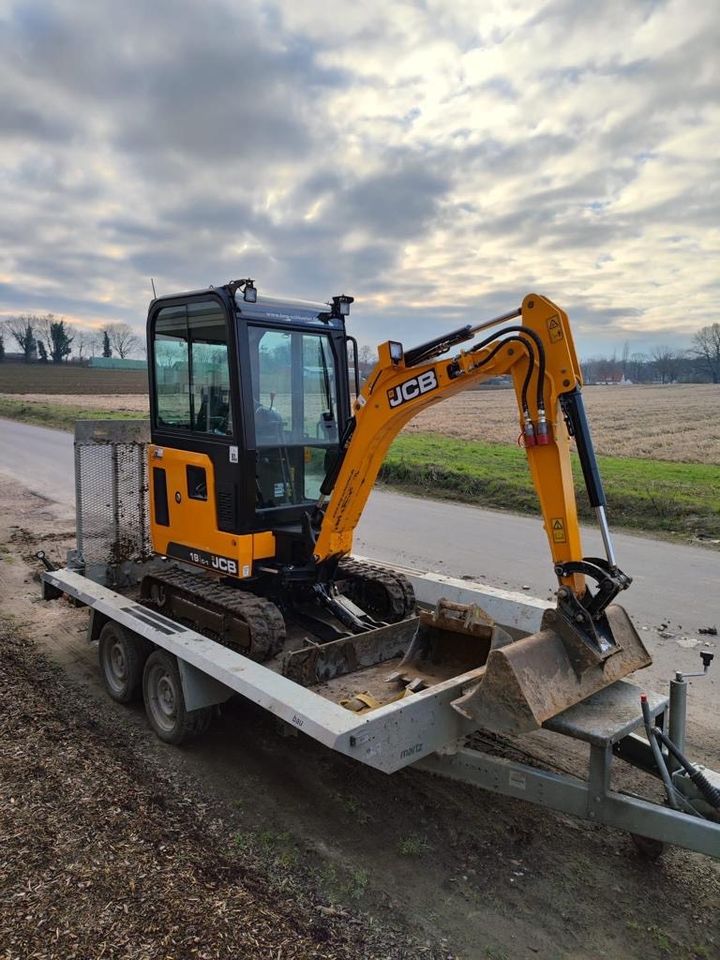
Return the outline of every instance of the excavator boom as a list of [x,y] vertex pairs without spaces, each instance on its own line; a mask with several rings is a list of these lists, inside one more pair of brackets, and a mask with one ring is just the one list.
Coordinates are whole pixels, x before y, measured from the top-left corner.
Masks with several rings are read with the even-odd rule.
[[[338,470],[314,549],[318,562],[351,552],[353,534],[391,443],[406,424],[426,408],[494,377],[511,373],[517,397],[521,432],[555,564],[583,559],[569,454],[568,434],[560,414],[559,397],[577,396],[583,380],[566,314],[543,296],[527,295],[519,311],[504,315],[499,321],[517,320],[492,337],[448,359],[432,359],[427,355],[441,350],[461,334],[472,338],[472,326],[408,352],[392,341],[379,346],[379,361],[370,374],[355,404],[355,422]],[[584,589],[579,574],[566,578],[580,593]]]

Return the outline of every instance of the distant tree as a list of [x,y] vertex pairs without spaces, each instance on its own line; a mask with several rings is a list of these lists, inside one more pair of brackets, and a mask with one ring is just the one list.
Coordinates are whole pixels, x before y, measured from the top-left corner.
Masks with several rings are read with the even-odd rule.
[[645,382],[650,378],[649,361],[646,355],[640,352],[636,352],[630,355],[628,366],[628,373],[627,378],[633,381],[633,383],[641,383]]
[[691,351],[697,360],[700,367],[711,379],[714,384],[720,383],[720,323],[715,323],[702,328],[693,336],[693,346]]
[[102,335],[102,356],[105,358],[110,358],[112,355],[112,351],[110,339],[109,334],[107,329],[104,329]]
[[56,319],[54,314],[49,313],[41,316],[37,315],[32,316],[33,331],[37,346],[39,356],[41,356],[40,349],[40,342],[44,346],[46,357],[51,353],[52,347],[51,326]]
[[623,346],[622,361],[622,376],[624,380],[630,379],[630,344],[626,340]]
[[130,326],[126,323],[116,323],[108,326],[107,331],[111,347],[118,355],[121,359],[125,359],[138,350],[140,344],[140,340],[133,332]]
[[4,338],[2,329],[0,329],[0,362],[4,361],[5,357],[5,353]]
[[377,352],[370,346],[366,344],[360,346],[358,356],[359,362],[363,364],[374,364],[377,359]]
[[67,358],[71,352],[71,345],[74,338],[70,335],[70,331],[63,320],[52,322],[50,327],[51,345],[51,349],[50,353],[54,363],[58,364],[63,362]]
[[24,355],[24,363],[30,363],[35,359],[36,353],[36,341],[33,333],[35,317],[28,315],[21,315],[14,318],[10,318],[6,323],[7,329],[15,339]]
[[682,355],[665,347],[656,347],[651,352],[652,361],[658,376],[659,376],[662,384],[676,382],[682,359]]
[[73,329],[74,349],[78,359],[81,361],[84,359],[84,353],[86,349],[92,349],[93,333],[84,328],[80,326]]
[[88,335],[87,340],[87,346],[90,357],[103,356],[104,341],[104,332],[97,330],[91,330]]
[[37,340],[37,345],[39,361],[43,363],[48,363],[48,356],[44,341],[42,340]]

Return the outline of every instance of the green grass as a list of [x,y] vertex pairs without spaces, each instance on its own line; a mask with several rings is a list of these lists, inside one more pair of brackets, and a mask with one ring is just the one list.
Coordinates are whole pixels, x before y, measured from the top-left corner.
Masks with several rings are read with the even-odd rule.
[[[538,515],[538,503],[523,450],[509,445],[452,439],[436,434],[417,433],[397,437],[379,476],[385,483],[425,495],[448,498]],[[598,459],[608,502],[608,513],[612,524],[648,531],[720,539],[720,466],[605,456]],[[595,519],[588,504],[578,458],[573,454],[573,466],[581,520]]]
[[55,428],[72,431],[77,420],[115,419],[123,420],[128,419],[133,420],[142,419],[142,414],[138,413],[86,409],[82,407],[59,404],[28,402],[19,400],[0,398],[0,417]]
[[430,851],[431,847],[429,843],[425,837],[417,835],[411,835],[401,839],[398,843],[397,850],[400,855],[406,857],[419,857]]

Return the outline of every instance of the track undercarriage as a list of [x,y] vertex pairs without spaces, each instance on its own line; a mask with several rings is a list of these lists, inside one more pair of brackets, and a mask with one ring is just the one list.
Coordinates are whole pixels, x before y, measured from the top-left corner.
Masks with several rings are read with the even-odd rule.
[[[256,583],[251,591],[177,566],[170,566],[166,569],[145,575],[141,585],[141,599],[164,613],[257,662],[264,662],[299,644],[331,642],[352,635],[351,631],[315,600],[311,591],[299,585],[281,602],[274,602],[271,585],[266,594]],[[333,588],[339,599],[356,606],[367,619],[369,627],[397,623],[415,614],[415,599],[412,585],[401,573],[362,561],[350,559],[340,561]]]

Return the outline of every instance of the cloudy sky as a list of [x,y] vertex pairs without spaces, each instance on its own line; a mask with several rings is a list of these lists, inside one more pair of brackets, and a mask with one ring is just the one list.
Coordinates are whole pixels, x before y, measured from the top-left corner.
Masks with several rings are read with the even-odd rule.
[[341,291],[356,295],[352,326],[362,343],[395,337],[410,344],[451,326],[513,308],[529,290],[545,293],[569,311],[582,352],[687,340],[694,329],[718,319],[718,147],[720,140],[718,6],[709,0],[599,2],[522,0],[266,0],[58,0],[0,0],[0,314],[51,311],[90,325],[124,319],[141,329],[153,276],[162,294],[254,275],[261,291],[323,300]]

